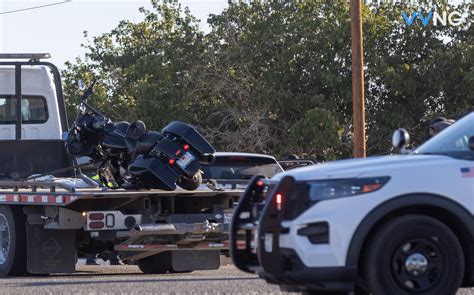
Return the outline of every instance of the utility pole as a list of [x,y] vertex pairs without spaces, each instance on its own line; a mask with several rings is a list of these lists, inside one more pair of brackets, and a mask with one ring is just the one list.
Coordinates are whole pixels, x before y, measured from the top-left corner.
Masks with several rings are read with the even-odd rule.
[[351,20],[352,26],[351,30],[352,36],[352,81],[353,103],[353,115],[354,137],[354,158],[366,157],[365,128],[365,113],[364,106],[365,102],[364,93],[363,43],[362,30],[362,14],[361,10],[362,6],[361,0],[350,0],[351,6]]

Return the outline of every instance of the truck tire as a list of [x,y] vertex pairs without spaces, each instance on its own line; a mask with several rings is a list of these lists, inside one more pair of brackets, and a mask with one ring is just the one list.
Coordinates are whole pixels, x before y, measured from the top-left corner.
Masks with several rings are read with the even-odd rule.
[[443,223],[431,217],[420,215],[407,215],[396,218],[381,226],[370,239],[368,245],[365,249],[363,266],[364,276],[370,289],[374,295],[387,294],[455,294],[460,286],[464,272],[464,255],[458,239],[450,229]]
[[137,265],[142,272],[146,274],[163,274],[169,272],[173,272],[172,265],[172,256],[170,251],[165,252],[161,253],[155,255],[144,258],[137,261]]
[[17,276],[26,274],[27,250],[25,217],[21,207],[15,206],[0,206],[0,277],[11,276]]

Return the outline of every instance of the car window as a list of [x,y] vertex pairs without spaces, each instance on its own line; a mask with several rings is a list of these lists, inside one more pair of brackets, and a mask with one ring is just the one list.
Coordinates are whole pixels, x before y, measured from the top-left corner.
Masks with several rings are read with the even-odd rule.
[[[45,123],[48,119],[48,112],[46,100],[45,98],[41,96],[23,95],[21,103],[21,107],[22,121],[23,124],[38,124]],[[15,96],[11,95],[0,95],[0,124],[16,124],[16,104],[17,100]]]
[[469,114],[451,126],[447,128],[422,145],[413,152],[415,154],[443,154],[453,156],[455,157],[460,156],[462,157],[472,155],[473,152],[469,149],[469,138],[474,136],[474,113]]
[[217,157],[214,164],[202,166],[202,171],[203,169],[205,179],[235,179],[233,180],[250,179],[256,175],[263,175],[269,178],[283,171],[278,163],[274,159],[251,157]]

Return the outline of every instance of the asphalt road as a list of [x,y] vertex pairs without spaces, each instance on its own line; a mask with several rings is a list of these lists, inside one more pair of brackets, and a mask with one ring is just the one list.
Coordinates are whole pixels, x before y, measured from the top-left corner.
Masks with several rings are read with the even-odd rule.
[[[198,271],[186,274],[143,275],[136,266],[89,266],[79,265],[75,274],[71,275],[60,275],[41,277],[11,278],[0,279],[0,294],[90,294],[187,294],[281,294],[278,287],[268,284],[254,276],[239,271],[231,265],[223,266],[218,270],[208,271]],[[465,295],[474,294],[474,288],[461,290],[457,295]]]

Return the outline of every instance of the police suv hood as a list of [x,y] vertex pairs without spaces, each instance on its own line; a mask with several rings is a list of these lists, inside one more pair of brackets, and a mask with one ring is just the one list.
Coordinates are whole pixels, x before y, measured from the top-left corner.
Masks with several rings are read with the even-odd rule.
[[294,177],[298,181],[326,179],[356,178],[364,175],[371,176],[390,176],[392,171],[403,169],[409,170],[415,167],[419,168],[425,165],[430,167],[438,165],[445,161],[449,161],[451,158],[445,156],[433,155],[421,155],[399,155],[371,157],[363,159],[354,159],[342,160],[299,168],[275,175],[272,179],[278,181],[285,176],[289,175]]

